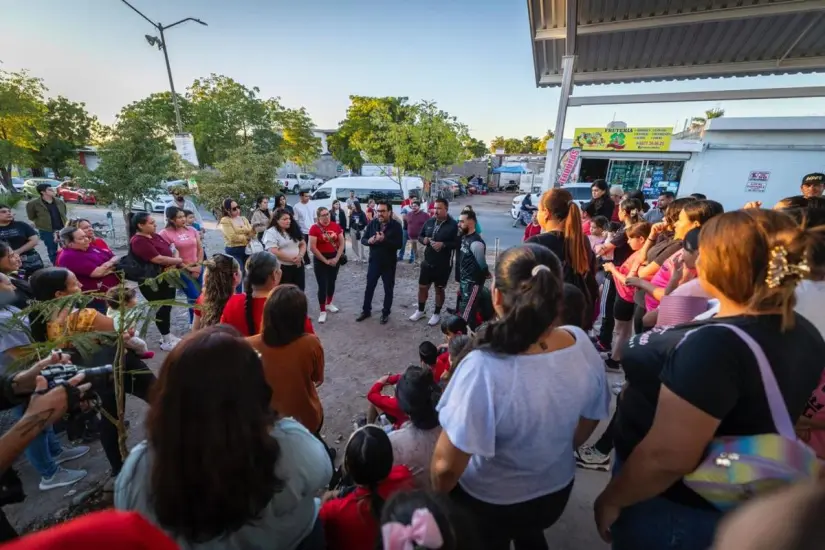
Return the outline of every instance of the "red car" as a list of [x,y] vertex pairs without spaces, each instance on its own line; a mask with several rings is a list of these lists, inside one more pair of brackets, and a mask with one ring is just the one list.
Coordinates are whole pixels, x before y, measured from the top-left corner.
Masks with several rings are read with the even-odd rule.
[[65,201],[68,202],[75,202],[81,204],[96,205],[96,198],[92,191],[72,187],[70,182],[65,182],[57,187],[57,195]]

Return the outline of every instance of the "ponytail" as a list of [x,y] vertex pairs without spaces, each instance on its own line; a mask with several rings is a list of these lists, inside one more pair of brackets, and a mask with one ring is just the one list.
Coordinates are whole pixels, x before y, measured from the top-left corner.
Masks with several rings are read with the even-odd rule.
[[575,273],[583,276],[590,270],[589,254],[589,249],[582,228],[582,223],[581,212],[576,202],[570,201],[568,214],[565,220],[564,229],[564,239],[565,261]]
[[245,291],[245,303],[244,307],[248,333],[251,337],[258,332],[255,327],[253,312],[253,288],[249,281],[249,277],[247,276],[244,283]]
[[370,510],[373,516],[376,520],[380,520],[381,515],[385,501],[380,495],[378,491],[378,483],[374,483],[367,486],[369,492],[370,506]]

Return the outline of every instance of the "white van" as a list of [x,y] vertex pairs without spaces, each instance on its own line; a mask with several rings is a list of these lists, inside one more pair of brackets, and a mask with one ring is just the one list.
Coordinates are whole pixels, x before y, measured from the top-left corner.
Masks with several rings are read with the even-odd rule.
[[419,177],[405,177],[401,179],[401,186],[397,181],[385,176],[354,176],[350,177],[340,177],[329,180],[312,193],[310,204],[314,210],[320,207],[330,208],[334,199],[340,200],[342,209],[346,210],[345,203],[350,196],[351,191],[355,191],[355,198],[362,204],[362,209],[366,209],[369,200],[389,200],[395,212],[400,213],[400,205],[404,199],[412,197],[421,197],[423,190],[423,180]]

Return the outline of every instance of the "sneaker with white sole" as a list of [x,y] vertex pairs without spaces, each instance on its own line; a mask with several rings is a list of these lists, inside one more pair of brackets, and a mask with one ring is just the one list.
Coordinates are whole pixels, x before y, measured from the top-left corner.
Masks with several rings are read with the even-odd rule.
[[575,456],[577,466],[584,469],[607,471],[610,465],[610,459],[609,455],[604,455],[593,447],[589,446],[582,446],[576,451]]
[[72,470],[59,467],[55,474],[49,478],[42,477],[39,486],[40,491],[45,491],[57,488],[71,485],[83,479],[88,473],[84,470]]
[[441,320],[441,318],[440,313],[434,313],[430,318],[428,321],[428,325],[431,326],[435,326],[439,324]]
[[86,446],[79,445],[74,447],[62,447],[61,453],[54,457],[54,460],[57,465],[79,458],[85,455],[89,452],[90,448]]
[[326,322],[327,318],[327,313],[328,312],[324,311],[320,313],[318,320],[318,322],[322,324]]
[[336,313],[340,311],[340,309],[336,306],[330,303],[326,305],[326,311],[330,313]]
[[169,352],[173,350],[177,344],[177,342],[167,341],[161,342],[160,347],[161,351]]
[[409,318],[410,321],[417,321],[425,317],[425,312],[418,310],[416,310]]

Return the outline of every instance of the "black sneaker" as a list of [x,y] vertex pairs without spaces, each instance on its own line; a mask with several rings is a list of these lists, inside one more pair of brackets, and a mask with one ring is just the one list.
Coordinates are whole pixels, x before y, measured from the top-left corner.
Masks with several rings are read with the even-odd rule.
[[363,312],[356,318],[356,322],[360,322],[370,317],[371,315],[372,314],[367,312]]
[[607,345],[603,343],[597,338],[593,338],[592,340],[594,345],[599,352],[602,353],[607,353],[611,352],[612,349],[610,345]]
[[611,357],[605,358],[605,365],[606,371],[616,373],[621,372],[622,366],[620,362],[615,360]]
[[386,324],[389,320],[389,315],[383,315],[383,313],[380,319],[380,324]]

